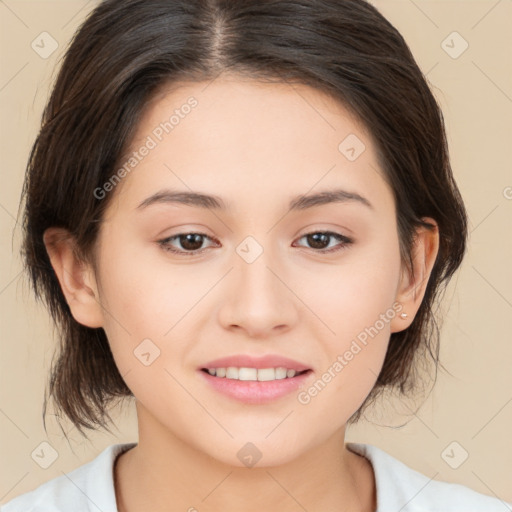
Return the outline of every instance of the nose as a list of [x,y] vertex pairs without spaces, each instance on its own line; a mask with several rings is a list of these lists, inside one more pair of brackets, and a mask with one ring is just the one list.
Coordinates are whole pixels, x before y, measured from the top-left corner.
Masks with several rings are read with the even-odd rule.
[[219,321],[224,328],[230,330],[243,330],[250,338],[265,338],[274,334],[278,331],[284,331],[293,327],[298,318],[297,300],[291,289],[290,276],[285,272],[281,272],[280,267],[269,251],[264,250],[254,261],[244,259],[237,254],[233,255],[234,267],[229,274],[226,285],[223,291],[224,296],[219,311]]

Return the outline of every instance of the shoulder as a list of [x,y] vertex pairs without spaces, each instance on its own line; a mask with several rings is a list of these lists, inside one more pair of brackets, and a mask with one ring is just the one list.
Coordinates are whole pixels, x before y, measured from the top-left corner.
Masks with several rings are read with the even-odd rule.
[[383,450],[372,445],[357,443],[346,443],[347,449],[364,456],[371,462],[375,474],[377,497],[377,512],[393,512],[399,510],[403,512],[432,512],[436,511],[451,512],[512,512],[512,504],[505,502],[498,498],[479,493],[463,485],[433,480],[409,467]]
[[133,447],[137,443],[126,443],[108,446],[96,458],[72,471],[48,481],[31,491],[16,497],[0,507],[0,512],[58,512],[100,510],[104,512],[117,512],[113,476],[113,463],[119,454]]

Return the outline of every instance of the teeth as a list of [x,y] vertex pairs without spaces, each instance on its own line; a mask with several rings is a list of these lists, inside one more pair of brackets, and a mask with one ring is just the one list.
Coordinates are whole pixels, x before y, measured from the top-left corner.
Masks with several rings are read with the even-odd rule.
[[213,376],[224,377],[230,379],[245,381],[268,381],[277,380],[294,377],[297,373],[295,370],[282,367],[260,369],[244,367],[239,368],[237,367],[229,367],[225,368],[216,368],[208,369],[208,373]]

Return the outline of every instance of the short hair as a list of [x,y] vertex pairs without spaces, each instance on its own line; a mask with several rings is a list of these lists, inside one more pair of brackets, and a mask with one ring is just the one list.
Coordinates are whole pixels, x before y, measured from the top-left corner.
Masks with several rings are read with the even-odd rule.
[[104,0],[88,16],[71,40],[42,117],[41,127],[28,159],[22,197],[24,204],[22,257],[37,299],[45,301],[60,334],[60,344],[52,365],[44,402],[43,421],[50,398],[86,438],[84,429],[107,428],[106,418],[111,421],[107,408],[114,400],[133,396],[116,367],[104,329],[84,327],[73,318],[43,243],[44,230],[53,226],[65,228],[75,237],[79,258],[94,263],[94,249],[103,215],[113,194],[99,200],[93,192],[113,175],[121,155],[131,141],[148,102],[162,87],[181,81],[210,81],[225,71],[271,83],[293,82],[309,86],[329,95],[349,110],[370,131],[384,175],[394,194],[401,261],[412,271],[411,251],[417,227],[434,228],[421,219],[429,216],[439,224],[439,249],[420,308],[408,329],[391,334],[383,366],[372,390],[348,423],[358,422],[364,409],[386,388],[398,390],[404,396],[416,391],[420,382],[418,368],[427,353],[437,370],[439,363],[439,327],[433,310],[435,300],[462,262],[467,240],[467,214],[451,169],[442,112],[402,35],[368,1],[354,0]]

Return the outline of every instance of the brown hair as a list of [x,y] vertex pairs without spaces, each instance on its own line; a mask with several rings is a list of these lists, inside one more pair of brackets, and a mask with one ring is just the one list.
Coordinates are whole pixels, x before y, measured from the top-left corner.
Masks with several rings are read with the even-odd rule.
[[43,243],[44,230],[53,226],[64,227],[73,236],[82,259],[91,261],[102,216],[113,194],[101,200],[93,193],[113,175],[121,155],[129,143],[148,101],[162,86],[184,80],[208,80],[228,71],[252,78],[274,82],[292,81],[310,86],[332,96],[352,112],[368,128],[374,140],[385,175],[394,192],[402,262],[411,270],[411,250],[416,227],[426,225],[421,217],[431,217],[438,223],[440,239],[439,251],[419,310],[409,328],[391,335],[388,351],[376,385],[350,422],[356,422],[364,409],[384,388],[393,388],[405,395],[417,389],[419,354],[429,354],[437,367],[439,363],[439,330],[433,311],[434,300],[462,262],[467,238],[467,214],[451,172],[443,116],[426,80],[400,33],[370,3],[360,0],[104,0],[91,12],[70,43],[42,118],[42,126],[30,154],[22,196],[25,201],[22,252],[36,297],[45,300],[61,334],[58,357],[53,362],[44,406],[43,422],[49,397],[86,438],[83,428],[92,429],[99,425],[108,430],[105,417],[112,421],[106,409],[113,399],[133,396],[117,370],[104,329],[89,328],[74,321]]

